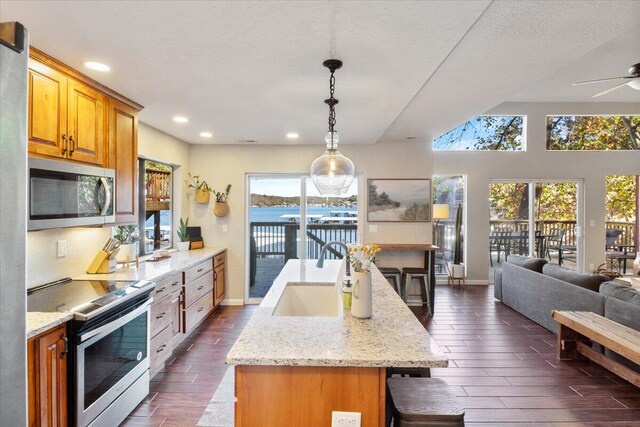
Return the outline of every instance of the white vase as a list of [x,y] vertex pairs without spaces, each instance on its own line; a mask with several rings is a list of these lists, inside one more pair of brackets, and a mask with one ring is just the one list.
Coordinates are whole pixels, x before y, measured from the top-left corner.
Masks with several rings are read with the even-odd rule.
[[126,262],[128,256],[128,261],[135,261],[137,253],[137,246],[136,242],[131,244],[121,244],[118,252],[116,256],[116,261],[121,262]]
[[367,319],[372,316],[372,288],[371,273],[369,272],[364,273],[360,272],[352,272],[352,278],[354,285],[353,290],[351,312],[353,316],[358,318]]
[[632,272],[632,276],[634,277],[638,277],[640,274],[640,252],[637,252],[637,254],[636,258],[633,263]]
[[184,252],[189,250],[190,246],[190,242],[189,241],[183,242],[181,241],[177,243],[178,249],[180,252]]

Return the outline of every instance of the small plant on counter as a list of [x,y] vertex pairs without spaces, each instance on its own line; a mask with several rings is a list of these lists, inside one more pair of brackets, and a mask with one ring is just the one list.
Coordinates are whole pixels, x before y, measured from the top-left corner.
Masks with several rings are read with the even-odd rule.
[[224,192],[217,192],[214,190],[211,191],[215,194],[216,200],[216,202],[221,203],[227,203],[228,201],[230,191],[231,187],[231,184],[228,184],[226,187]]
[[355,272],[366,273],[370,271],[371,265],[375,263],[377,254],[382,250],[378,245],[372,244],[368,244],[364,245],[360,244],[351,244],[347,245],[350,258],[351,269]]
[[189,179],[185,182],[188,184],[188,188],[192,188],[196,190],[197,191],[202,191],[211,192],[213,191],[206,181],[204,180],[200,181],[200,176],[198,175],[193,175],[190,173],[188,173]]
[[133,244],[138,241],[139,241],[139,237],[136,225],[124,225],[115,227],[115,234],[112,236],[122,244]]
[[181,218],[180,219],[179,227],[177,231],[177,235],[181,242],[187,242],[189,241],[189,237],[187,232],[188,222],[189,218],[187,217],[186,221]]

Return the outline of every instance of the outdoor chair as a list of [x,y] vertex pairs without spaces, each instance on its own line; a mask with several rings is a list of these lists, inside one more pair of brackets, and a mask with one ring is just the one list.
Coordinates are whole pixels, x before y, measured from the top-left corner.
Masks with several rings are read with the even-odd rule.
[[565,230],[562,228],[553,228],[550,230],[550,234],[547,239],[546,248],[546,256],[552,261],[550,249],[558,252],[558,264],[562,266],[563,246],[563,242]]
[[493,268],[493,259],[492,254],[494,251],[497,252],[497,262],[500,263],[500,251],[504,252],[504,258],[506,259],[507,255],[509,254],[512,231],[493,231],[490,235],[490,263]]

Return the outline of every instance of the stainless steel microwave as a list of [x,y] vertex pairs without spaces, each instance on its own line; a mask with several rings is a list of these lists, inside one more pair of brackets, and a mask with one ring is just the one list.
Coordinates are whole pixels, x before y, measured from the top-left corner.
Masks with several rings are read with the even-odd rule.
[[30,157],[29,162],[29,197],[28,230],[81,226],[103,225],[115,222],[114,208],[115,186],[115,170],[98,167]]

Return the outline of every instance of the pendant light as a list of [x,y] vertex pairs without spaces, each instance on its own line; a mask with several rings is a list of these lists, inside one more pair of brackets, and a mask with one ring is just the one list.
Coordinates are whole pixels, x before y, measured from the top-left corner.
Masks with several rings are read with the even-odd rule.
[[310,170],[311,177],[316,187],[321,195],[339,195],[345,193],[351,185],[355,174],[355,168],[353,162],[348,158],[341,154],[337,148],[339,139],[338,133],[334,128],[336,121],[335,106],[339,101],[334,97],[335,83],[334,71],[342,67],[342,61],[335,59],[330,59],[323,62],[323,66],[329,69],[331,73],[330,80],[330,98],[324,101],[329,107],[328,131],[325,137],[326,147],[326,151],[319,157],[313,161]]

